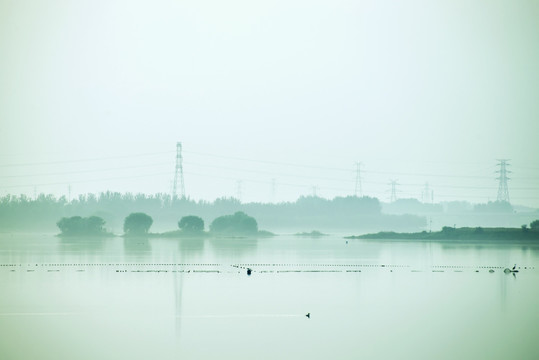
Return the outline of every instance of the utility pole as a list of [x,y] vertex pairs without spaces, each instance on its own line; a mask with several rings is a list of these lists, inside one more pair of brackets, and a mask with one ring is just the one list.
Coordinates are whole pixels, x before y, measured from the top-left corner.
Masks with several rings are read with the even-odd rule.
[[391,185],[391,193],[390,202],[394,202],[397,200],[396,189],[397,184],[398,186],[397,180],[393,179],[391,179],[389,184]]
[[508,189],[508,184],[507,182],[510,178],[506,175],[512,171],[507,170],[508,164],[509,159],[497,159],[500,169],[495,172],[500,175],[495,179],[499,180],[499,185],[498,190],[497,201],[505,201],[509,203],[510,201]]
[[177,194],[178,186],[179,184],[180,195],[180,199],[185,199],[185,191],[183,171],[182,145],[181,142],[177,142],[176,164],[172,195],[172,202],[177,198]]
[[355,190],[354,194],[357,198],[358,194],[360,196],[364,195],[362,193],[361,174],[361,167],[362,163],[361,162],[357,162],[355,163],[356,167],[356,171]]

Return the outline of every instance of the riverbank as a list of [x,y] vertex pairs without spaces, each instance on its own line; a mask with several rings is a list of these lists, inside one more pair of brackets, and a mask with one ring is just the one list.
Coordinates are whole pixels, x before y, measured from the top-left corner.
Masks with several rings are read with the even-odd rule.
[[539,229],[519,228],[487,228],[477,227],[473,228],[469,227],[456,228],[450,227],[444,227],[441,231],[435,232],[422,232],[408,233],[384,232],[344,237],[347,239],[384,239],[415,240],[535,240],[539,241]]

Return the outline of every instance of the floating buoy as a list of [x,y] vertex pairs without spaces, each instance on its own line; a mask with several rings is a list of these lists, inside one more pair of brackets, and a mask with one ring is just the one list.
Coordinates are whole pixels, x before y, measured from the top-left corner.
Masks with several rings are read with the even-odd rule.
[[252,272],[253,271],[249,268],[247,268],[247,275],[250,276]]

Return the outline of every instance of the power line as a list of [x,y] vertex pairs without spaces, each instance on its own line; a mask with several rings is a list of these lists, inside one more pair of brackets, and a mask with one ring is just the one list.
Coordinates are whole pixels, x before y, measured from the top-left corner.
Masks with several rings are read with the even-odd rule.
[[97,158],[86,158],[74,160],[68,160],[45,162],[26,163],[10,164],[6,164],[0,165],[0,167],[18,167],[29,166],[48,165],[85,162],[106,160],[117,159],[122,159],[149,156],[166,154],[170,154],[172,152],[168,151],[166,152],[162,152],[146,153],[129,155],[121,156],[113,156]]
[[[86,183],[98,182],[114,180],[119,180],[139,178],[150,177],[165,175],[170,175],[170,172],[160,172],[158,173],[154,173],[139,175],[103,178],[68,182],[55,182],[34,184],[3,186],[0,188],[28,188],[48,186],[64,185]],[[209,178],[237,180],[237,178],[188,172],[187,175],[194,176],[199,176]],[[333,187],[317,187],[317,189],[340,191],[345,194],[349,191],[347,188]],[[308,185],[304,184],[291,183],[283,182],[279,182],[279,185],[298,188],[304,188]],[[247,182],[265,184],[271,184],[271,181],[266,181],[250,179],[244,180],[241,181]],[[462,197],[460,195],[438,194],[437,197],[448,198],[453,198],[457,199]],[[523,197],[514,197],[514,199],[524,200],[532,200],[539,199],[539,197],[534,197],[527,196]],[[491,197],[487,196],[484,196],[476,194],[472,197],[476,198],[487,199]],[[402,193],[396,189],[401,183],[395,183],[395,200],[397,197],[397,192]],[[412,193],[408,194],[413,197]]]
[[65,172],[45,173],[37,174],[15,175],[0,175],[0,178],[21,178],[41,176],[69,175],[74,174],[93,173],[98,172],[118,170],[133,169],[141,168],[154,167],[166,165],[170,165],[170,162],[165,162],[161,163],[157,163],[145,165],[118,167],[99,169],[85,170],[69,171]]
[[107,181],[114,180],[119,180],[137,178],[149,177],[161,175],[170,175],[170,172],[162,172],[160,173],[156,173],[140,175],[129,176],[115,177],[95,179],[78,181],[62,182],[41,183],[39,184],[13,185],[1,186],[0,188],[25,188],[39,186],[49,186],[64,185],[68,185],[74,183],[87,183]]
[[[350,182],[354,180],[343,178],[335,178],[315,176],[310,176],[270,172],[255,170],[234,168],[211,165],[205,165],[192,163],[188,163],[194,166],[198,166],[247,172],[258,174],[265,174],[278,175],[299,178],[345,182]],[[123,169],[145,168],[169,164],[167,163],[158,163],[160,164],[155,164],[136,166],[113,168],[88,170],[68,172],[43,174],[32,174],[26,176],[56,175],[71,174],[78,174]],[[439,188],[460,189],[475,189],[482,190],[489,189],[489,187],[481,186],[453,185],[438,185]],[[8,185],[0,186],[0,188],[16,188],[34,186],[41,186],[72,183],[74,181],[68,181],[64,182],[58,182],[39,184],[15,185]],[[517,187],[512,190],[539,190],[539,187]],[[112,178],[100,178],[92,180],[85,180],[84,183],[103,181],[110,179],[116,179],[117,177]],[[415,183],[400,183],[397,185],[408,187],[417,186],[421,186],[421,184]],[[369,184],[384,185],[388,183],[373,181],[367,181]],[[17,177],[24,178],[24,175],[16,176],[6,176],[9,177]],[[202,175],[208,177],[216,177],[212,175]],[[123,179],[128,177],[119,177]],[[305,185],[296,185],[299,186],[307,186]],[[339,188],[340,190],[345,188]]]
[[[308,168],[326,170],[331,170],[349,172],[349,169],[344,168],[332,167],[317,166],[294,163],[281,162],[246,158],[229,156],[207,153],[188,151],[184,151],[187,153],[211,157],[234,160],[245,161],[257,163],[280,165],[295,167]],[[447,174],[410,173],[402,172],[374,171],[364,171],[365,173],[386,175],[388,174],[392,175],[413,176],[446,177],[453,178],[468,178],[487,179],[491,179],[491,177],[487,176],[463,175]]]

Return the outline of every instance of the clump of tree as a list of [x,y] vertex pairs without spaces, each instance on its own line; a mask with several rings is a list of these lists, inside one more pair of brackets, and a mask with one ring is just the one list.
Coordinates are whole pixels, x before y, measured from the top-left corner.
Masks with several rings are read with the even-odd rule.
[[104,235],[108,234],[104,228],[105,221],[100,217],[94,216],[86,217],[76,216],[71,217],[63,217],[56,223],[58,227],[61,231],[61,235],[65,236],[86,235]]
[[328,234],[323,233],[317,230],[313,230],[310,232],[303,232],[294,234],[295,236],[310,237],[317,237],[328,236]]
[[245,235],[254,234],[258,233],[258,226],[257,222],[253,217],[249,216],[243,212],[239,211],[231,215],[226,215],[218,217],[210,224],[210,231],[214,233],[222,234],[239,235]]
[[124,223],[123,230],[126,235],[142,235],[147,234],[150,228],[153,223],[153,219],[148,215],[144,213],[138,212],[136,213],[131,213],[125,218]]
[[181,218],[182,219],[178,222],[178,226],[182,232],[188,233],[191,234],[199,234],[203,232],[204,230],[204,220],[198,216],[190,215],[189,216],[185,216]]
[[530,228],[533,230],[539,230],[539,220],[535,220],[530,223]]

